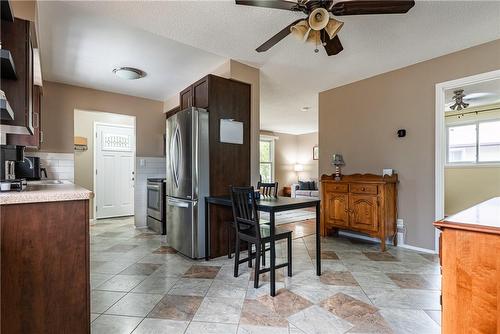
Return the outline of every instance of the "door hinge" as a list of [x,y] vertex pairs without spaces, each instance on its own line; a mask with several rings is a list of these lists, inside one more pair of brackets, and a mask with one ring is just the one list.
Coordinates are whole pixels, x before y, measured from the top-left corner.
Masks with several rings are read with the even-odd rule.
[[96,213],[98,211],[98,207],[96,205]]
[[96,168],[95,172],[96,176],[98,174],[98,170]]

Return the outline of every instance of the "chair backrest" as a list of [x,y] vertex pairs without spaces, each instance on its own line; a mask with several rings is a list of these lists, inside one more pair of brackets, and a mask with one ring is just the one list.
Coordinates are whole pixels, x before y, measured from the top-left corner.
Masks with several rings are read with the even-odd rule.
[[259,189],[261,195],[271,197],[277,197],[278,189],[278,182],[270,183],[264,183],[259,181],[257,185],[257,189]]
[[260,233],[259,218],[257,211],[256,201],[255,197],[254,186],[250,187],[231,187],[231,196],[232,204],[233,216],[237,231],[238,233],[240,230],[247,229],[249,225],[254,227],[257,234],[256,237],[260,237]]

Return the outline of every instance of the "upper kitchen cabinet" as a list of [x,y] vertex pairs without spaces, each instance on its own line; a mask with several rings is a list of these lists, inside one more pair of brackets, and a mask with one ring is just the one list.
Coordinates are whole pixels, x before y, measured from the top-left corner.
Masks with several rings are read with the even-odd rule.
[[[11,113],[2,111],[2,117],[0,123],[2,126],[2,132],[31,135],[35,134],[34,119],[33,113],[34,109],[34,50],[37,46],[35,26],[32,22],[16,18],[11,21],[3,19],[3,14],[2,12],[1,31],[2,59],[1,90],[3,91],[1,107],[10,108]],[[4,69],[10,69],[5,72]],[[2,11],[4,8],[2,3]]]
[[191,107],[195,107],[207,109],[208,107],[208,96],[209,92],[208,87],[209,75],[199,80],[187,88],[180,92],[180,110],[182,110]]

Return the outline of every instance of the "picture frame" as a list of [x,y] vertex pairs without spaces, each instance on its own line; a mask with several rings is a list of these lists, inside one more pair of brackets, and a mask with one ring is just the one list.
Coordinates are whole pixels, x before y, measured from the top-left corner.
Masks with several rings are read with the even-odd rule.
[[313,147],[313,160],[319,160],[319,145],[318,147],[317,145]]

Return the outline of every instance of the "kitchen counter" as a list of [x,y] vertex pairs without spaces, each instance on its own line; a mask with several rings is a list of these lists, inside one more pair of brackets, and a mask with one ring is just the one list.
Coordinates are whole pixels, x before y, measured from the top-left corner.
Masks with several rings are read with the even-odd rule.
[[483,202],[440,221],[433,223],[436,227],[441,229],[447,227],[456,229],[473,231],[489,233],[500,234],[500,197],[496,197]]
[[19,192],[13,191],[0,193],[0,205],[33,203],[50,202],[66,201],[83,200],[87,200],[93,197],[93,192],[72,183],[66,182],[55,184],[48,184],[43,182],[38,182],[29,182],[25,190]]

